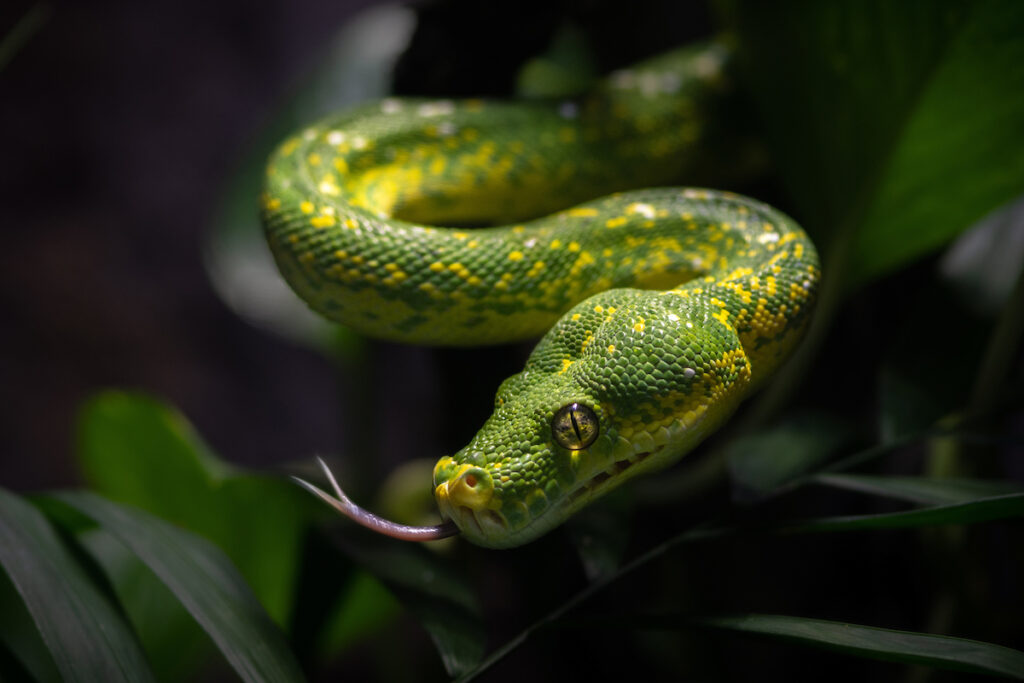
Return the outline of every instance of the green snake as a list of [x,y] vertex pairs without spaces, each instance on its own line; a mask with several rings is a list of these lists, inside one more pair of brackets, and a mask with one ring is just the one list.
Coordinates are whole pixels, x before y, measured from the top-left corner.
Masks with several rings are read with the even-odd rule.
[[[726,420],[749,393],[768,378],[798,343],[813,308],[820,272],[816,249],[796,222],[766,204],[728,192],[683,188],[648,189],[690,176],[709,163],[721,164],[722,134],[715,126],[715,110],[725,84],[726,50],[708,44],[679,50],[614,73],[582,97],[561,100],[485,101],[387,98],[329,117],[285,140],[270,159],[261,201],[266,236],[279,268],[291,287],[317,312],[371,336],[419,344],[464,345],[495,343],[543,335],[520,373],[500,384],[492,415],[466,447],[436,463],[432,484],[444,523],[435,527],[408,527],[384,520],[350,502],[324,465],[335,496],[299,479],[301,484],[359,523],[400,538],[427,540],[459,533],[479,546],[508,547],[526,543],[557,526],[590,502],[637,475],[664,468],[688,452]],[[477,229],[436,226],[496,225]]]

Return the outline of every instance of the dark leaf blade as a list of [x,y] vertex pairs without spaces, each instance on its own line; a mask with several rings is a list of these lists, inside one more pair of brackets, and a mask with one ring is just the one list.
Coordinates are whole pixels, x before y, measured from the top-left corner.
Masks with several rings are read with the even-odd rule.
[[902,631],[838,622],[788,616],[756,615],[702,619],[701,623],[718,628],[759,634],[826,648],[857,656],[977,673],[992,674],[1024,679],[1024,652],[989,643],[947,636]]
[[103,596],[62,544],[44,516],[31,505],[5,490],[0,489],[0,562],[28,609],[64,681],[155,681],[136,638],[114,606]]
[[246,681],[301,681],[303,676],[282,634],[273,623],[237,570],[219,549],[207,541],[138,510],[119,505],[86,492],[61,492],[50,496],[90,517],[135,553],[172,591],[209,635],[238,674]]
[[980,499],[964,503],[934,506],[901,512],[870,515],[825,517],[801,521],[779,529],[784,533],[813,533],[878,529],[897,529],[956,524],[970,524],[1024,516],[1024,494],[1019,493]]
[[970,479],[885,476],[852,474],[819,474],[812,479],[815,483],[850,490],[926,505],[956,504],[1017,493],[1024,493],[1021,487],[1013,482]]
[[356,545],[346,543],[344,550],[381,582],[419,622],[431,637],[448,673],[454,676],[465,674],[479,664],[484,654],[484,629],[480,616],[480,608],[474,593],[467,586],[471,583],[459,571],[419,545],[388,542]]
[[742,74],[757,109],[768,142],[798,214],[826,256],[843,244],[837,263],[825,264],[839,270],[846,289],[863,284],[933,251],[992,210],[1018,195],[1024,182],[1024,118],[1024,46],[1018,38],[1024,28],[1024,6],[1015,2],[968,3],[961,0],[938,0],[928,3],[893,3],[876,0],[774,4],[737,0],[728,4],[738,38]]

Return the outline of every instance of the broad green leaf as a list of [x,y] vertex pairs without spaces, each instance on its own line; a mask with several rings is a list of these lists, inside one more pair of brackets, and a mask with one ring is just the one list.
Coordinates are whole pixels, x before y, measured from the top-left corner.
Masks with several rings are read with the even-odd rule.
[[273,623],[230,560],[215,546],[199,537],[136,509],[114,503],[88,492],[60,492],[49,496],[92,519],[127,547],[163,581],[209,635],[233,668],[245,681],[300,681],[303,676],[281,632]]
[[310,517],[322,512],[309,497],[283,479],[247,474],[215,457],[181,414],[149,396],[107,391],[90,400],[81,411],[78,424],[79,460],[87,481],[94,490],[115,501],[131,504],[200,534],[215,543],[228,554],[276,621],[282,625],[288,614],[303,528]]
[[[8,491],[0,488],[0,563],[26,606],[64,681],[149,681],[154,679],[137,640],[117,609],[89,578],[81,566],[66,549],[44,516],[31,505]],[[46,676],[45,662],[24,661],[25,665]]]
[[0,680],[6,680],[5,675],[16,681],[36,681],[47,683],[59,681],[60,677],[53,660],[26,606],[9,578],[2,569],[3,565],[0,561]]
[[878,529],[894,529],[953,524],[970,524],[1024,516],[1024,492],[974,500],[969,502],[934,506],[901,512],[870,515],[825,517],[801,521],[785,527],[781,531],[792,533],[823,532]]
[[754,614],[741,616],[702,619],[700,623],[719,628],[759,634],[829,649],[856,656],[976,673],[993,674],[1024,680],[1024,652],[989,643],[946,636],[902,631],[838,622],[787,616]]
[[[148,660],[161,681],[186,681],[194,679],[215,652],[212,642],[182,604],[159,578],[129,549],[105,529],[94,526],[76,534],[75,539],[101,567],[142,645]],[[60,504],[50,503],[43,508],[48,514],[60,508]]]
[[[824,3],[807,0],[781,5],[739,0],[727,5],[738,35],[742,74],[754,100],[769,145],[798,213],[827,255],[833,255],[828,245],[848,245],[834,257],[846,263],[843,279],[848,286],[867,282],[935,249],[991,211],[1018,195],[1024,184],[1024,46],[1024,6],[1014,0],[973,3],[962,0],[891,2],[883,0],[846,0]],[[825,267],[842,268],[836,259]]]
[[885,476],[850,474],[819,474],[811,479],[814,483],[927,505],[955,504],[1012,494],[1024,493],[1024,488],[1013,482],[970,479]]
[[480,608],[470,581],[453,567],[420,545],[404,543],[384,542],[368,545],[346,544],[344,550],[386,586],[432,637],[447,671],[452,675],[463,674],[479,663],[484,653],[484,632],[480,616]]

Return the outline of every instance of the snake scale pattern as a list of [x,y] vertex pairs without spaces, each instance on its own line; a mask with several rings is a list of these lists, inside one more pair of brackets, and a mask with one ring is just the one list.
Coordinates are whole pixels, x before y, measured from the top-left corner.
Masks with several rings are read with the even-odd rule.
[[341,511],[367,525],[403,538],[436,538],[456,532],[480,546],[505,547],[523,544],[552,529],[594,499],[634,476],[670,465],[722,424],[751,391],[766,380],[796,346],[811,314],[821,272],[815,248],[795,221],[763,203],[725,191],[659,186],[697,175],[708,163],[722,164],[723,133],[715,127],[714,112],[726,84],[727,51],[715,44],[684,48],[615,73],[578,99],[501,101],[387,98],[330,117],[285,140],[270,160],[261,205],[266,234],[277,264],[290,286],[317,312],[371,336],[417,344],[476,345],[543,336],[521,372],[500,385],[493,414],[464,449],[437,462],[432,486],[445,523],[439,527],[400,527],[352,505],[335,483],[335,498],[301,481]]

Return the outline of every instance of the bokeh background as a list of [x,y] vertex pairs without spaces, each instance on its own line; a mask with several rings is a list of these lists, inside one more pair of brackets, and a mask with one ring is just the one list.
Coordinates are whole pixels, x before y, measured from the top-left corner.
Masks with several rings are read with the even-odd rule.
[[[263,159],[287,131],[338,106],[381,94],[508,95],[530,84],[568,91],[607,71],[715,31],[727,18],[740,27],[767,72],[793,78],[754,80],[736,111],[766,138],[763,175],[737,188],[795,214],[821,247],[832,286],[811,349],[779,391],[752,401],[731,429],[662,480],[641,483],[581,523],[521,550],[499,554],[456,545],[444,555],[479,601],[476,628],[490,651],[596,577],[692,525],[714,518],[755,522],[797,517],[891,512],[902,504],[822,487],[771,498],[792,472],[882,444],[893,446],[866,471],[887,475],[971,476],[1024,485],[1024,364],[1013,329],[984,383],[977,381],[1000,325],[1019,326],[1024,305],[1020,275],[1024,254],[1024,141],[1012,131],[1024,118],[1022,64],[1024,25],[1012,3],[992,4],[1013,21],[993,22],[969,3],[795,3],[777,11],[742,2],[601,1],[423,2],[409,5],[350,0],[8,3],[0,11],[0,250],[0,486],[24,493],[82,485],[80,411],[99,392],[110,389],[147,393],[181,412],[213,453],[228,463],[273,474],[307,472],[313,455],[327,455],[360,501],[374,500],[403,464],[459,449],[488,414],[496,386],[521,367],[530,345],[456,351],[415,348],[367,340],[304,315],[268,264],[255,210]],[[761,641],[727,639],[644,623],[635,611],[783,613],[966,636],[1022,649],[1020,571],[1024,564],[1020,520],[955,530],[752,539],[676,552],[535,638],[492,672],[493,680],[625,677],[706,680],[964,680]],[[347,561],[310,542],[283,573],[297,586],[271,610],[309,671],[361,680],[441,680],[446,674],[421,624],[356,566],[375,565],[347,543],[359,533],[341,526]],[[331,605],[341,614],[360,590],[367,596],[355,635],[340,620],[330,645],[314,653],[312,639]],[[983,411],[972,442],[924,438],[922,430],[956,423],[969,410]],[[604,560],[579,548],[587,534],[609,534]],[[415,464],[407,480],[426,483]],[[336,583],[337,594],[310,594]]]

